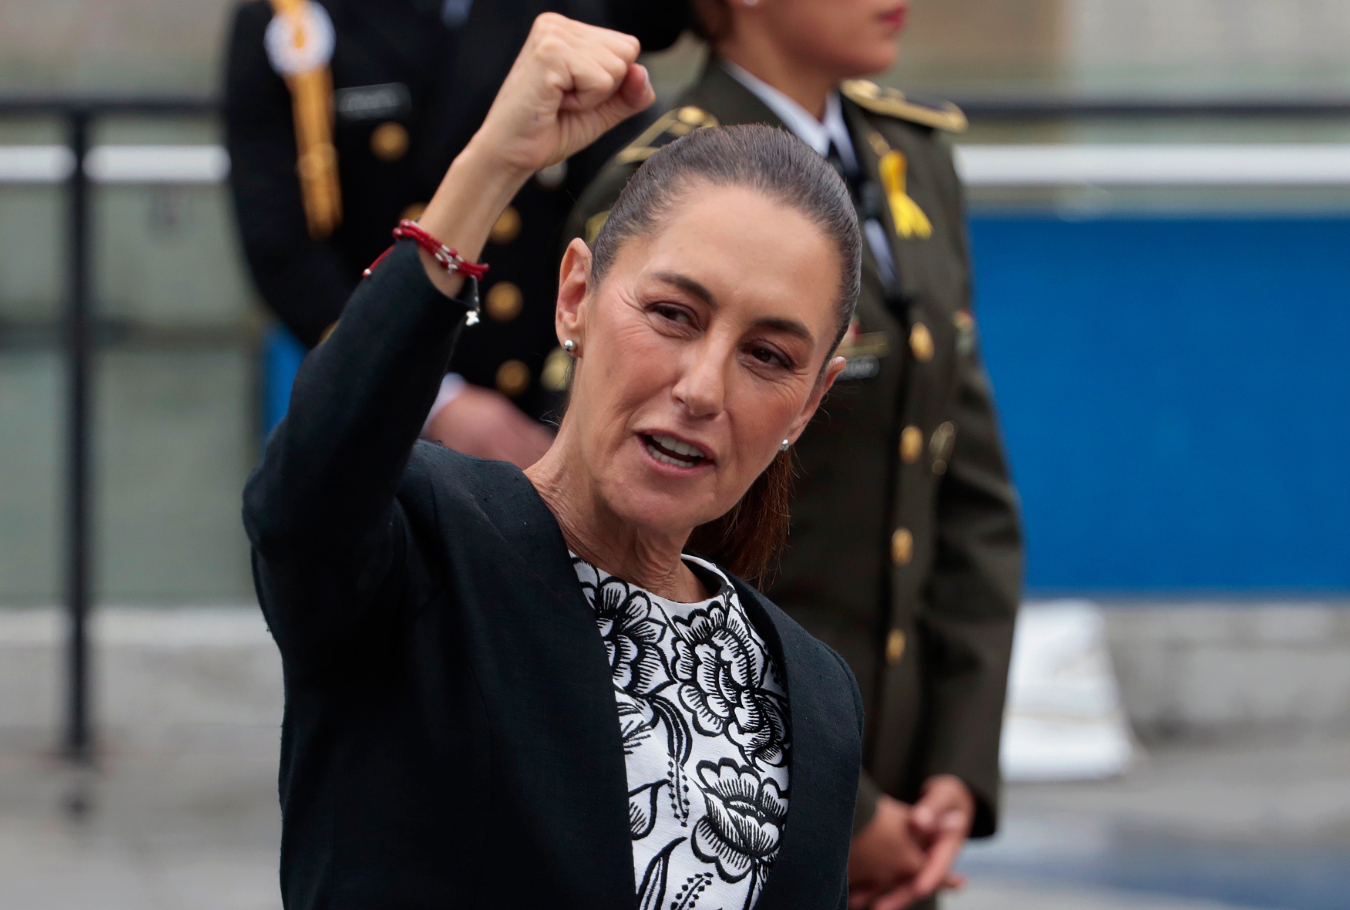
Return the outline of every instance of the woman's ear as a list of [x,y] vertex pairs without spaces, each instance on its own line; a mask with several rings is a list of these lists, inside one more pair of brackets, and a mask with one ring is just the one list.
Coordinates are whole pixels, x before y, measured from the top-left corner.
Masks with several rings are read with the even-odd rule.
[[814,415],[825,394],[827,393],[848,363],[843,356],[834,356],[826,368],[824,375],[813,390],[801,412],[791,425],[788,438],[794,443]]
[[581,346],[584,334],[584,302],[591,291],[590,280],[592,253],[582,239],[576,237],[567,247],[560,267],[559,288],[555,311],[555,327],[560,344],[569,339]]

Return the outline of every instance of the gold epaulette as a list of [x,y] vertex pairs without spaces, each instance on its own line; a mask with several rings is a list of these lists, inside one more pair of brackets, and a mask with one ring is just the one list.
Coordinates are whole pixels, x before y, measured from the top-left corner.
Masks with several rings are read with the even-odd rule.
[[899,90],[881,86],[867,80],[846,80],[841,87],[843,94],[855,103],[872,112],[955,133],[964,132],[968,126],[967,118],[959,108],[952,104],[943,102],[939,107],[910,100]]
[[660,147],[696,129],[717,126],[718,122],[714,115],[696,106],[686,105],[665,113],[616,156],[616,160],[620,165],[644,161]]

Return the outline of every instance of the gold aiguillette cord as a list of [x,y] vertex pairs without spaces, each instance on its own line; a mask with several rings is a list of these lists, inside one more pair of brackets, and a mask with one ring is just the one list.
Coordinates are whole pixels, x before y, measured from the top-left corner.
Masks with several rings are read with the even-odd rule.
[[[309,234],[316,240],[327,239],[341,222],[342,216],[336,152],[332,139],[333,128],[332,87],[331,72],[327,63],[284,77],[292,98],[297,148],[297,165]],[[306,41],[317,40],[308,31],[305,12],[310,0],[270,0],[275,12],[290,20],[296,48],[302,48]]]

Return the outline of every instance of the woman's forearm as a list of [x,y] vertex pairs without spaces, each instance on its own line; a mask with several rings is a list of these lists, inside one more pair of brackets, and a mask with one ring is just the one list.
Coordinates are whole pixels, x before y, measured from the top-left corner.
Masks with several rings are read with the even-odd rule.
[[[481,137],[476,136],[453,162],[418,222],[431,236],[454,250],[467,261],[477,261],[497,219],[531,175],[514,168],[487,150]],[[423,249],[420,255],[428,276],[436,287],[447,296],[457,295],[463,284],[463,276],[444,269]]]

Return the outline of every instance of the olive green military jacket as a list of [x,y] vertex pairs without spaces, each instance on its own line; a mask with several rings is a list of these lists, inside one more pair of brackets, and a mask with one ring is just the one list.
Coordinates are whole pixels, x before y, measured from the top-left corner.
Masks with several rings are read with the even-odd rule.
[[[863,280],[855,321],[841,349],[849,364],[796,448],[799,467],[788,548],[768,595],[800,623],[846,658],[858,680],[869,717],[857,825],[870,818],[878,789],[910,802],[932,774],[953,773],[968,783],[978,803],[974,836],[994,831],[999,788],[998,749],[1015,610],[1019,599],[1022,553],[1015,493],[1009,480],[989,386],[978,350],[961,186],[940,130],[965,127],[958,109],[918,106],[891,90],[860,81],[843,85],[842,107],[861,168],[885,194],[879,213],[889,239],[899,281],[884,281],[868,243],[864,243]],[[572,212],[571,234],[593,240],[625,181],[655,148],[701,126],[781,122],[759,99],[713,61],[675,107],[609,163]]]

